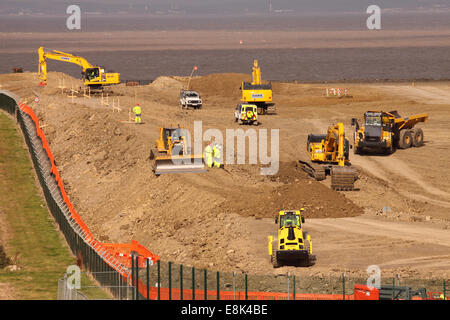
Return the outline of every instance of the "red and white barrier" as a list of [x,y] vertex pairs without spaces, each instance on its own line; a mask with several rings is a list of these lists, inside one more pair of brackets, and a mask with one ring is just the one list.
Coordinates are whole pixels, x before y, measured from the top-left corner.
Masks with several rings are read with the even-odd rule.
[[327,88],[326,91],[326,95],[327,97],[332,96],[338,96],[338,97],[342,96],[346,96],[348,93],[348,89],[346,88]]

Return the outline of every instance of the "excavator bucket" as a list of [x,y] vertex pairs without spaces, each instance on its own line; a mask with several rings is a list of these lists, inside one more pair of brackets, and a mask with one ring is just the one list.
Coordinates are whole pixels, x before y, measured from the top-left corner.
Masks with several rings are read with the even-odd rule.
[[333,166],[331,169],[331,188],[335,190],[342,191],[349,191],[354,190],[354,183],[357,179],[358,176],[357,171],[354,167],[350,166]]
[[196,155],[166,156],[157,156],[152,150],[150,158],[153,163],[153,170],[156,175],[172,173],[186,173],[193,172],[197,173],[202,172],[207,172],[203,156],[201,155]]

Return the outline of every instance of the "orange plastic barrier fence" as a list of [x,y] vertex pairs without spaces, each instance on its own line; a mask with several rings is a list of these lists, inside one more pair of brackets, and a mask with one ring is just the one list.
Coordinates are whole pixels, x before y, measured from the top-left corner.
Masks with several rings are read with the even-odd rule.
[[103,257],[104,261],[120,273],[126,279],[128,278],[128,274],[123,272],[123,269],[117,267],[122,264],[128,268],[131,266],[131,253],[136,254],[143,257],[141,267],[143,267],[145,263],[145,259],[150,259],[154,263],[160,258],[136,241],[132,241],[131,244],[107,244],[96,241],[88,227],[79,215],[75,210],[66,192],[61,178],[54,162],[54,157],[44,133],[40,128],[38,119],[32,108],[24,104],[19,103],[20,110],[27,114],[31,118],[35,125],[36,129],[36,133],[42,142],[42,146],[48,156],[51,166],[50,170],[55,178],[63,199],[69,211],[71,216],[81,229],[84,234],[84,239],[96,250],[99,255]]
[[[343,294],[315,294],[295,293],[295,299],[293,293],[289,294],[285,293],[261,292],[247,292],[247,300],[343,300]],[[245,300],[246,298],[244,291],[219,291],[219,300]],[[205,300],[204,290],[195,289],[195,296],[194,298],[192,289],[183,289],[183,300]],[[141,296],[147,299],[147,288],[145,284],[142,280],[139,280],[138,290]],[[169,288],[159,288],[159,300],[169,300]],[[158,300],[158,287],[150,287],[149,292],[149,300]],[[170,295],[171,295],[170,300],[180,300],[181,298],[180,294],[181,290],[177,288],[172,288]],[[207,290],[207,300],[217,300],[217,291],[211,290]],[[345,300],[354,300],[354,295],[345,295]]]

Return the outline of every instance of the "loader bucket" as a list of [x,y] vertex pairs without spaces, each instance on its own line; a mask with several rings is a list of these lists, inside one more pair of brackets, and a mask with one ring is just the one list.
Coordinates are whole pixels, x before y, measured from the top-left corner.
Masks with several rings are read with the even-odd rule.
[[153,169],[156,175],[171,173],[186,173],[193,172],[197,173],[202,172],[207,172],[203,156],[198,156],[193,155],[189,156],[172,156],[174,157],[166,156],[155,157],[154,162]]
[[331,170],[331,188],[335,190],[342,191],[349,191],[354,190],[354,182],[357,180],[358,176],[356,168],[349,166],[333,166]]
[[279,250],[274,253],[275,255],[276,253],[276,259],[278,262],[280,267],[281,266],[293,265],[298,266],[309,266],[311,262],[310,260],[311,256],[309,254],[307,250]]

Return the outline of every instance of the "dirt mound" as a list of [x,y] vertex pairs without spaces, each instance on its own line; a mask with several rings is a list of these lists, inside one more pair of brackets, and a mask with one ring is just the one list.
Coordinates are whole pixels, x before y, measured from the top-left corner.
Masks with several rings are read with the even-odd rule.
[[174,90],[178,91],[182,89],[183,84],[179,81],[171,77],[164,76],[160,76],[162,77],[159,77],[149,85],[152,88],[162,90]]
[[197,91],[204,96],[215,96],[236,97],[240,97],[240,88],[243,81],[251,81],[251,76],[246,74],[226,73],[224,74],[212,74],[205,76],[197,78],[192,79],[190,85],[191,89]]
[[[295,162],[280,163],[280,168],[278,174],[267,178],[266,185],[270,184],[269,180],[276,183],[271,188],[263,189],[260,187],[254,192],[238,192],[232,197],[227,198],[227,202],[221,206],[228,211],[236,213],[243,216],[253,216],[257,218],[266,218],[275,216],[280,209],[299,209],[303,207],[306,209],[305,216],[311,218],[334,218],[356,216],[360,215],[364,212],[360,207],[356,205],[342,194],[334,191],[320,183],[310,178],[307,174],[297,167]],[[236,167],[229,171],[238,171]]]

